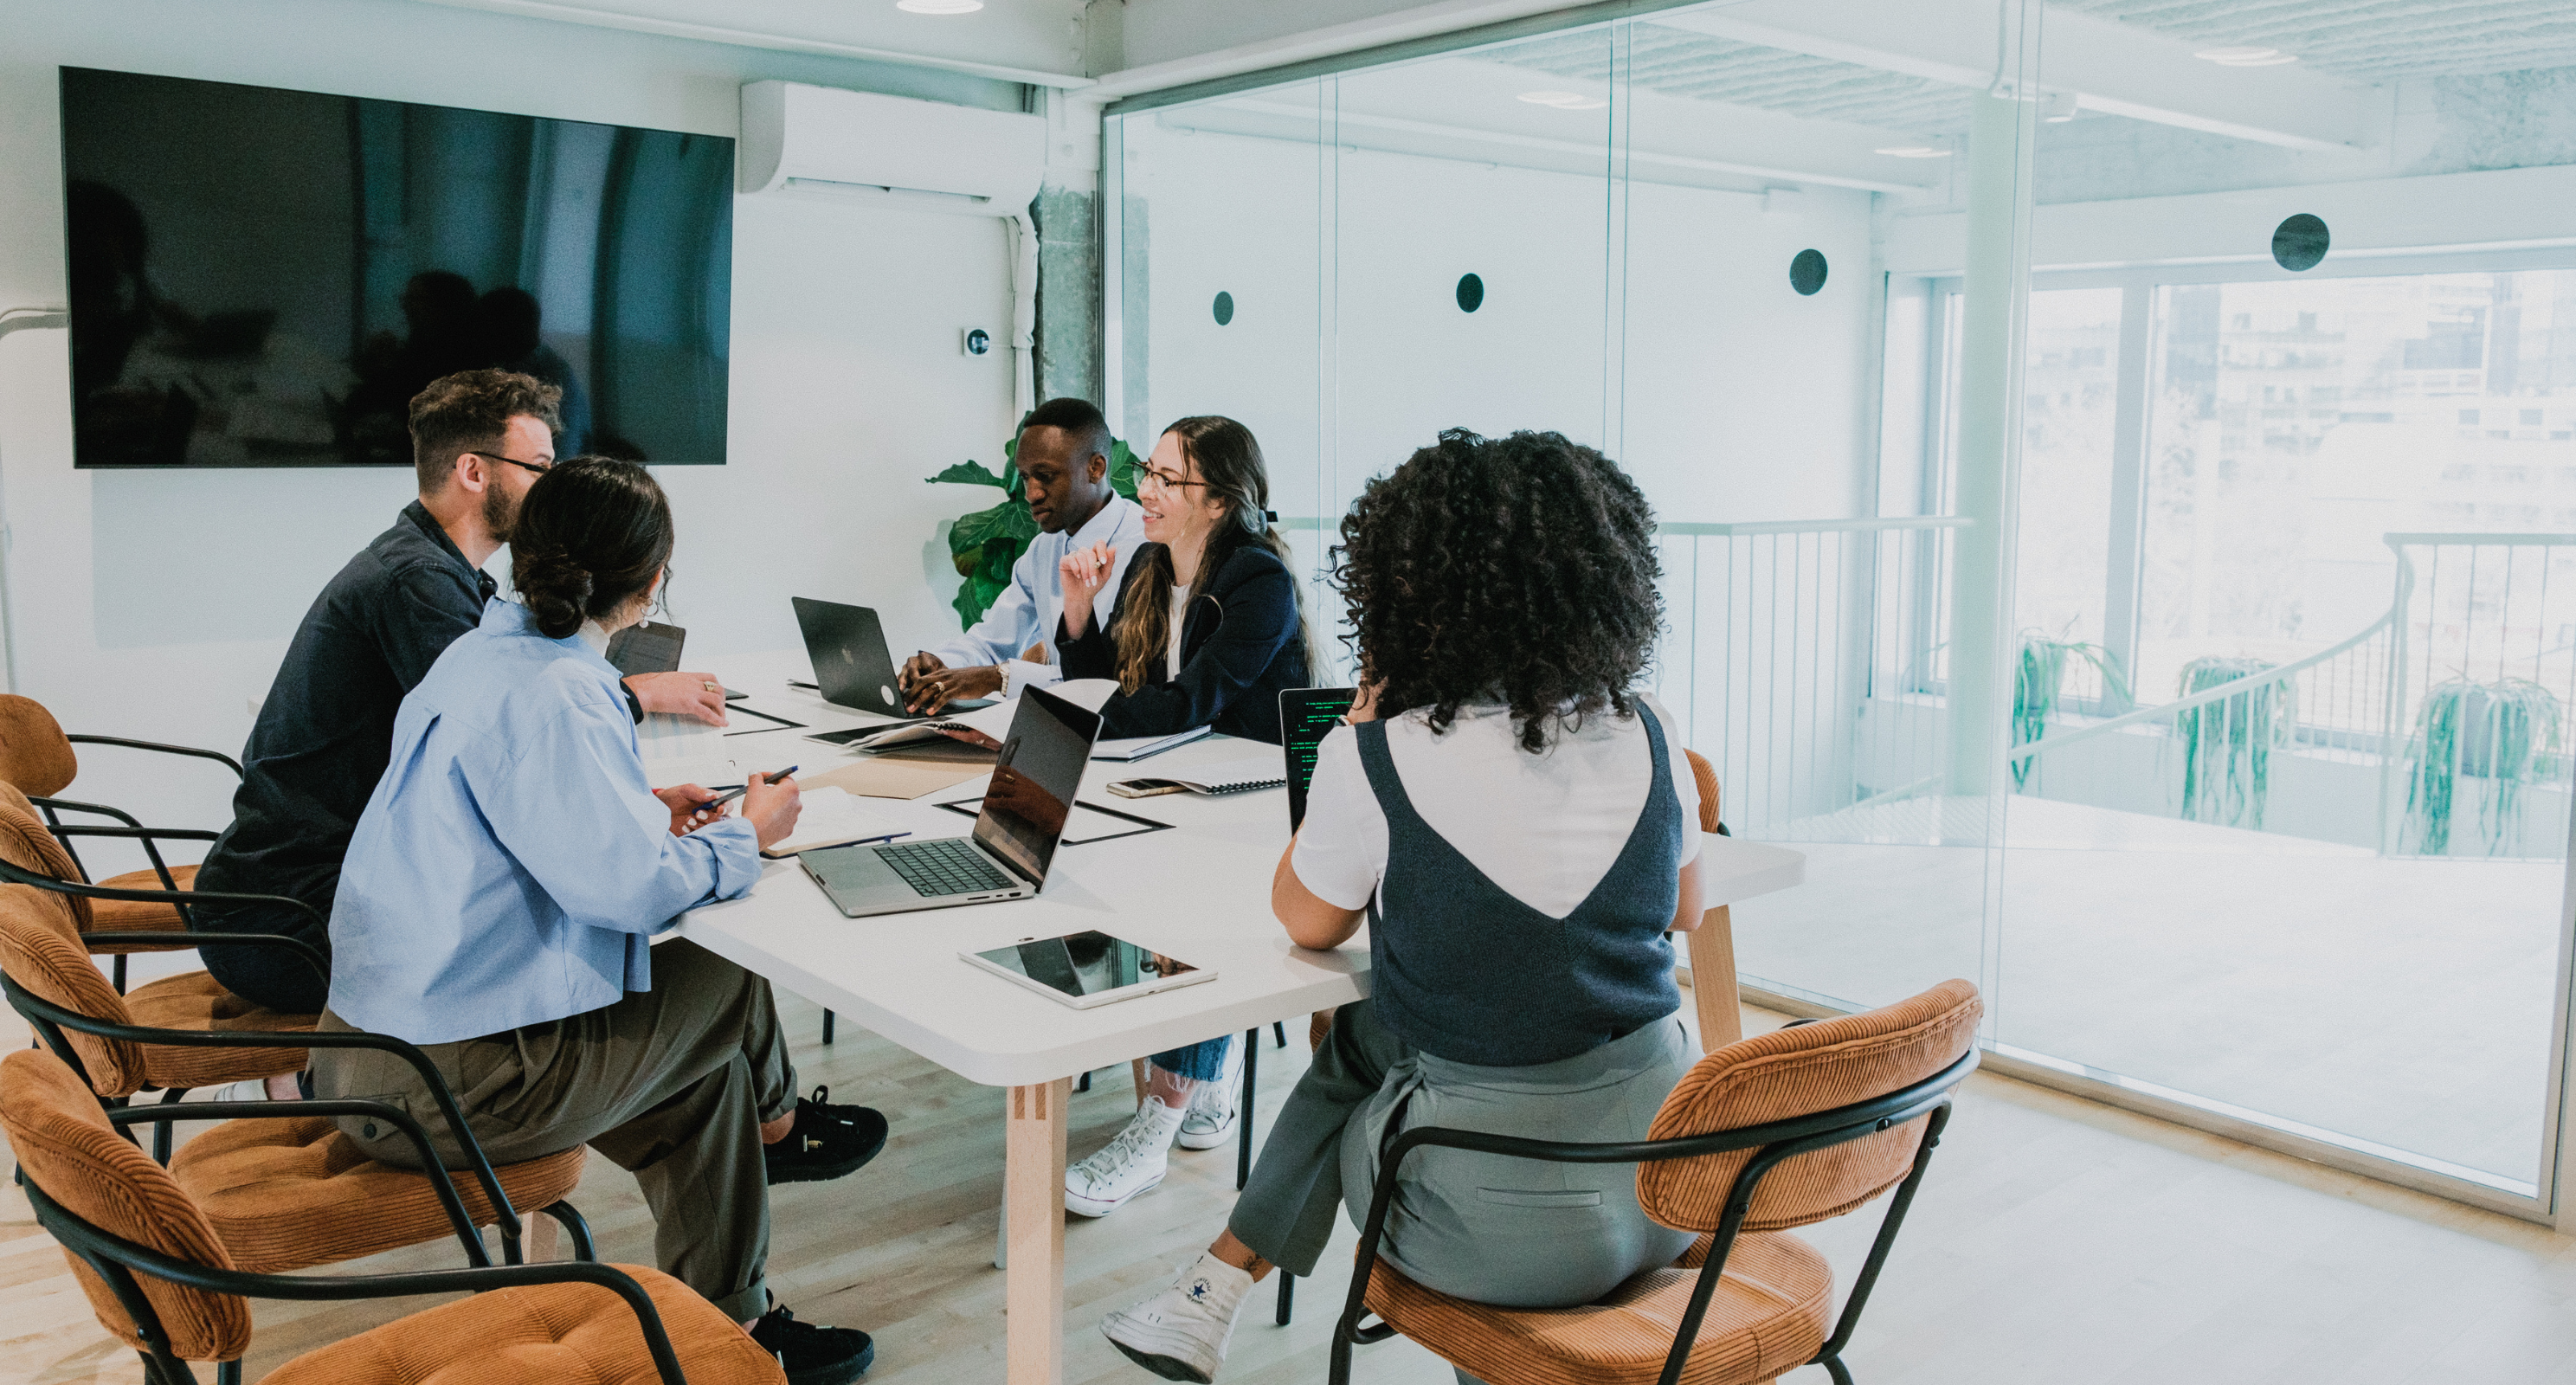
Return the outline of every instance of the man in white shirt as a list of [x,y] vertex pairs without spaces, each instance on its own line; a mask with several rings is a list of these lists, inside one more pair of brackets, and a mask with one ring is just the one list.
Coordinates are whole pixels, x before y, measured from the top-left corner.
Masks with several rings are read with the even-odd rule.
[[1108,621],[1131,553],[1143,539],[1142,512],[1134,502],[1118,495],[1109,482],[1111,435],[1102,413],[1086,400],[1061,398],[1042,403],[1024,422],[1013,461],[1041,532],[1013,566],[1011,583],[977,624],[958,638],[907,659],[899,675],[907,706],[916,715],[933,715],[952,700],[1016,695],[1032,686],[1049,686],[1062,680],[1059,653],[1042,647],[1035,662],[1022,655],[1052,635],[1064,600],[1058,561],[1070,550],[1107,542],[1116,554],[1112,576],[1095,597],[1094,619]]

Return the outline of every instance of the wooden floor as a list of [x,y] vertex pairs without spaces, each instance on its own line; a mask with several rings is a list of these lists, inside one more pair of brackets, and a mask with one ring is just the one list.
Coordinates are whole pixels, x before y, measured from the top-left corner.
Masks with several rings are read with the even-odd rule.
[[[1984,1074],[1973,1079],[1849,1359],[1862,1385],[2269,1382],[2576,1381],[2576,1238]],[[999,1097],[845,1025],[835,1047],[820,1047],[817,1011],[787,999],[804,1081],[887,1111],[895,1131],[886,1154],[849,1180],[775,1190],[771,1284],[804,1317],[874,1332],[879,1385],[1000,1380],[1002,1275],[991,1267],[1001,1172]],[[1176,1154],[1168,1182],[1109,1218],[1068,1228],[1069,1380],[1151,1385],[1091,1328],[1101,1313],[1157,1288],[1218,1229],[1234,1195],[1232,1149]],[[136,1357],[106,1336],[15,1187],[0,1185],[0,1384],[140,1380]],[[1273,1328],[1267,1284],[1239,1327],[1224,1380],[1239,1385],[1322,1381],[1327,1327],[1347,1283],[1348,1227],[1317,1278],[1302,1283],[1296,1323]],[[295,1354],[430,1302],[399,1306],[257,1303],[251,1380]],[[630,1177],[594,1156],[577,1195],[610,1260],[649,1261],[651,1225]],[[1073,1157],[1102,1145],[1133,1109],[1124,1069],[1104,1071],[1073,1103]],[[1448,1368],[1400,1339],[1358,1350],[1358,1381],[1447,1385]],[[1875,1225],[1874,1209],[1808,1233],[1849,1277]],[[1264,1044],[1261,1089],[1265,1123],[1304,1064],[1302,1035],[1284,1052]],[[452,1266],[456,1255],[421,1247],[338,1270]],[[1783,1017],[1747,1010],[1747,1032],[1774,1027]],[[1784,1380],[1824,1385],[1824,1371],[1810,1368]]]

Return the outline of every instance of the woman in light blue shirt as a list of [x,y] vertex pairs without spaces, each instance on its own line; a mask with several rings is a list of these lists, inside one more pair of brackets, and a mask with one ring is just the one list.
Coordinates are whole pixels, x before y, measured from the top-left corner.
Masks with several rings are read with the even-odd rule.
[[[587,1143],[637,1176],[656,1219],[658,1265],[740,1319],[801,1385],[844,1385],[873,1359],[866,1333],[808,1325],[770,1304],[764,1283],[769,1182],[839,1177],[881,1149],[887,1125],[875,1111],[800,1098],[766,982],[685,941],[648,945],[691,907],[748,893],[760,876],[759,850],[790,834],[800,811],[796,784],[753,776],[739,816],[706,807],[715,796],[697,785],[651,789],[638,750],[633,714],[603,651],[611,634],[643,618],[666,573],[674,538],[667,497],[641,466],[583,457],[551,468],[527,492],[511,535],[516,601],[494,600],[401,704],[389,764],[355,829],[331,918],[334,971],[322,1027],[388,1034],[422,1046],[458,1098],[483,1149],[496,1164],[521,1162]],[[410,1066],[376,1051],[325,1048],[313,1056],[317,1094],[393,1101],[426,1113],[432,1101]],[[353,1116],[340,1127],[378,1160],[410,1164],[398,1133]]]

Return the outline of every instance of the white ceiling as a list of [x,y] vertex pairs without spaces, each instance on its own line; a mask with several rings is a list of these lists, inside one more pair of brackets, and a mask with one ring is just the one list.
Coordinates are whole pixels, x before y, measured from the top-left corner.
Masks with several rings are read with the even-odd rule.
[[[1667,95],[1742,105],[1793,116],[1926,132],[1963,131],[1968,122],[1969,90],[1954,84],[1644,22],[1630,28],[1621,67],[1634,85]],[[1613,30],[1602,28],[1538,38],[1483,51],[1478,57],[1604,87],[1613,71]]]
[[2486,74],[2576,65],[2576,4],[2566,0],[2055,0],[2050,9],[2083,13],[2207,45],[2275,47],[2298,56],[2307,67],[2374,83],[2399,78]]

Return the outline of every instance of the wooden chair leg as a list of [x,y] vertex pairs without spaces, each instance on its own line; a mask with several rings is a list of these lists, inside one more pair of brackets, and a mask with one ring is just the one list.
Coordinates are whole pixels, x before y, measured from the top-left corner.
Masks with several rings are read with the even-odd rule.
[[523,1252],[528,1263],[548,1262],[558,1259],[560,1226],[553,1217],[541,1211],[529,1211],[521,1215]]
[[835,1040],[836,1013],[829,1009],[825,1009],[823,1017],[821,1042],[826,1045],[832,1045]]
[[1134,1085],[1135,1102],[1137,1110],[1141,1111],[1148,1093],[1149,1077],[1149,1062],[1146,1058],[1131,1059],[1131,1072]]
[[1275,1021],[1273,1027],[1276,1047],[1284,1049],[1287,1042],[1284,1027],[1284,1021]]

